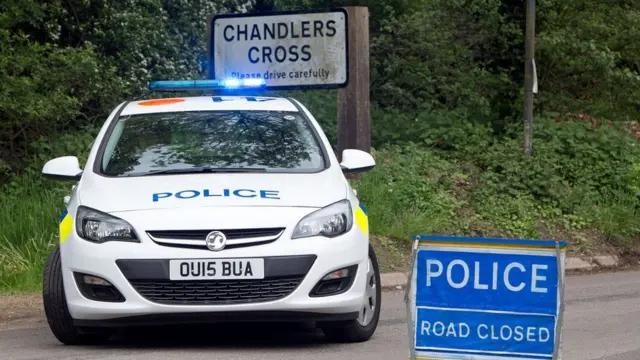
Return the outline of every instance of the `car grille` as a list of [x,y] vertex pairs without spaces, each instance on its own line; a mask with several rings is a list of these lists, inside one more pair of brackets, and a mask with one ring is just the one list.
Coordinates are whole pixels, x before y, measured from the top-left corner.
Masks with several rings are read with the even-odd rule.
[[223,281],[216,280],[196,281],[143,280],[129,280],[137,292],[150,301],[163,304],[180,305],[202,305],[255,303],[278,300],[290,294],[296,289],[303,279],[303,275],[255,280]]
[[[158,230],[156,231],[148,231],[148,234],[157,239],[173,239],[196,240],[204,240],[209,233],[215,230]],[[228,240],[259,237],[264,237],[277,236],[285,228],[259,228],[255,229],[239,229],[217,230],[224,233]]]
[[[210,232],[215,230],[154,230],[146,232],[150,238],[158,245],[174,247],[207,249],[205,239]],[[227,244],[226,248],[234,248],[261,245],[273,242],[279,238],[285,229],[282,226],[277,228],[230,229],[225,229],[216,230],[225,234],[227,238]]]

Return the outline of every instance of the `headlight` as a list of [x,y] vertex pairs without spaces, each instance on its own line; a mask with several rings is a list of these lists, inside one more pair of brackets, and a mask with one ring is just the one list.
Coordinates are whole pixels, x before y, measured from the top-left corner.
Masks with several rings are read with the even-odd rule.
[[125,221],[116,217],[112,216],[84,206],[80,206],[77,211],[76,220],[76,230],[79,236],[86,240],[93,242],[100,243],[111,241],[139,242],[139,241],[131,225]]
[[351,206],[349,200],[344,200],[328,206],[312,213],[303,218],[297,225],[292,234],[292,239],[316,236],[334,237],[349,231],[353,224],[353,215]]

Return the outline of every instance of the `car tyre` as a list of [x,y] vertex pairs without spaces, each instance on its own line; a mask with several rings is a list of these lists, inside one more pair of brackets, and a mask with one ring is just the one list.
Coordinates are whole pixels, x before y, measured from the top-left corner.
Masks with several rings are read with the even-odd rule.
[[75,326],[67,305],[63,282],[59,246],[57,246],[49,255],[45,269],[43,279],[43,302],[45,314],[48,324],[54,336],[62,343],[66,345],[92,345],[102,343],[109,339],[113,333],[110,329],[92,328],[84,328]]
[[374,334],[378,324],[382,300],[380,273],[377,258],[373,247],[369,244],[369,261],[367,271],[367,288],[366,295],[359,313],[359,318],[352,321],[320,324],[319,326],[328,339],[335,342],[348,342],[348,343],[368,341]]

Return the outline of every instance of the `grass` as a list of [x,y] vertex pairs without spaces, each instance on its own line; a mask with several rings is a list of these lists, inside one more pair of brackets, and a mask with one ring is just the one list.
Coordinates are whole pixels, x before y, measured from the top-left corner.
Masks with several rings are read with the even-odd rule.
[[417,146],[392,147],[382,152],[373,151],[378,164],[373,171],[364,175],[361,181],[352,184],[358,193],[358,197],[366,205],[369,215],[371,232],[379,236],[400,239],[410,239],[411,234],[440,232],[453,221],[457,202],[451,189],[456,167],[433,153],[421,151]]
[[[640,221],[637,198],[629,192],[603,193],[599,195],[594,193],[575,202],[573,211],[561,208],[556,204],[539,200],[530,193],[523,191],[512,193],[496,191],[489,181],[488,171],[466,164],[462,165],[440,153],[412,145],[400,147],[391,147],[374,153],[378,164],[374,170],[353,183],[360,199],[368,207],[372,233],[389,243],[389,239],[402,243],[409,242],[412,234],[439,234],[444,235],[535,239],[555,239],[569,241],[569,254],[621,253],[637,248],[640,243]],[[576,196],[569,191],[567,196]]]
[[594,205],[591,206],[591,211],[584,210],[584,212],[592,217],[594,226],[597,229],[615,245],[621,248],[631,248],[638,245],[637,236],[640,232],[640,223],[638,216],[637,202],[632,199],[623,197],[617,197],[615,201],[605,207]]
[[63,207],[64,190],[60,188],[49,187],[34,176],[29,176],[21,179],[19,183],[14,183],[9,186],[5,186],[0,194],[0,223],[2,227],[0,234],[0,293],[14,292],[35,291],[40,289],[42,274],[46,258],[58,239],[57,231],[58,217]]

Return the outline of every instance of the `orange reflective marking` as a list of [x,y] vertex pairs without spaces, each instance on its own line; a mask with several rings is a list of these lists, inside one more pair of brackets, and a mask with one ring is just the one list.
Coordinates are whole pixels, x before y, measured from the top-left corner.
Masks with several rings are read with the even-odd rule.
[[184,99],[176,98],[169,98],[167,99],[162,99],[150,100],[137,103],[142,106],[152,106],[167,105],[179,103],[186,101]]

